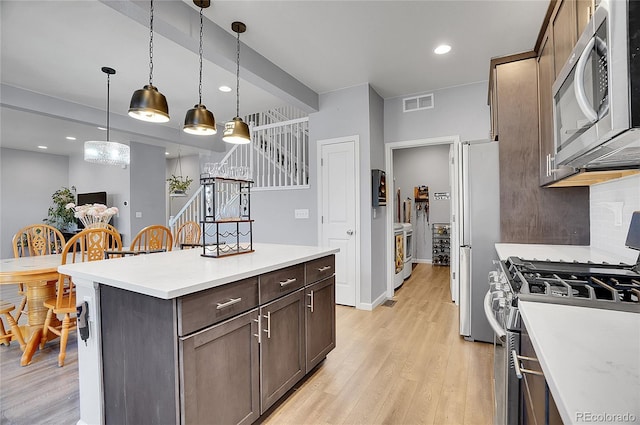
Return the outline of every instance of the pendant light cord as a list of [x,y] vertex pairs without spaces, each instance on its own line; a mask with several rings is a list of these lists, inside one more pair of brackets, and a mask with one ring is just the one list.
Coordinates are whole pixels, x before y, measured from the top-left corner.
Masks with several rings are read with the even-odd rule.
[[202,80],[203,58],[203,9],[201,6],[200,11],[200,33],[199,56],[199,105],[203,104],[202,103]]
[[236,88],[237,86],[236,93],[236,117],[239,117],[239,72],[240,66],[239,68],[240,54],[240,31],[238,31],[237,36],[237,70],[236,75],[237,83]]
[[152,86],[153,72],[153,34],[154,36],[153,29],[153,14],[154,10],[153,5],[153,0],[150,0],[150,31],[149,54],[150,59],[149,70],[149,85]]
[[107,126],[107,142],[110,141],[110,75],[111,74],[107,73],[107,118],[106,122]]

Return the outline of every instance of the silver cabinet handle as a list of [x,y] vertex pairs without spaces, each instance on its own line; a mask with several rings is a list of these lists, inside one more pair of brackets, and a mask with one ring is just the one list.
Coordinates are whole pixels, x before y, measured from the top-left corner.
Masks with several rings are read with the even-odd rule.
[[259,313],[257,319],[254,319],[254,322],[257,322],[258,326],[258,332],[257,334],[253,334],[253,336],[257,337],[259,345],[261,342],[261,331],[260,333],[261,327],[261,316]]
[[281,281],[279,282],[281,287],[283,287],[287,285],[297,281],[297,279],[295,278],[290,278],[285,281]]
[[332,268],[330,265],[329,265],[316,269],[320,272],[323,272],[328,270]]
[[519,356],[514,348],[511,352],[513,363],[514,363],[515,373],[518,379],[523,379],[523,373],[535,375],[540,376],[544,376],[543,372],[522,368],[518,360],[526,360],[538,362],[538,360],[534,358],[525,356]]
[[306,295],[310,297],[310,304],[306,306],[309,307],[312,314],[314,311],[314,291],[312,290],[309,292],[311,293]]
[[270,339],[271,335],[271,314],[269,310],[267,313],[267,315],[262,316],[267,319],[267,329],[266,329],[263,331],[267,333],[267,338]]
[[242,301],[242,298],[240,297],[235,299],[231,298],[228,302],[222,303],[217,303],[216,309],[219,310],[223,309],[232,305],[238,303]]
[[347,235],[348,235],[350,236],[354,234],[354,231],[352,230],[348,230],[346,231]]

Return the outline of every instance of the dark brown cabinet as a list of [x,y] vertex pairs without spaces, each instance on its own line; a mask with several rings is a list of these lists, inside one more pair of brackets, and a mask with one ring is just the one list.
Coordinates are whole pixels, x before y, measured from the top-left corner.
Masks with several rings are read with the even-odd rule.
[[496,109],[499,141],[501,242],[589,245],[589,189],[585,187],[557,188],[540,188],[540,157],[538,115],[538,62],[534,54],[522,60],[523,55],[517,55],[513,61],[504,60],[495,66]]
[[250,424],[260,417],[259,359],[258,328],[257,324],[258,308],[180,340],[181,365],[182,411],[182,424]]
[[552,32],[547,30],[542,42],[538,59],[538,85],[539,119],[540,179],[540,185],[545,185],[554,181],[553,165],[554,151],[555,153],[554,140],[553,109],[552,87],[555,77],[554,59],[552,51],[553,45]]
[[522,324],[521,342],[519,364],[522,370],[521,389],[521,423],[524,425],[562,425],[563,423],[561,419],[554,400],[540,366],[537,355],[534,349],[524,324]]
[[321,258],[169,300],[157,298],[104,285],[100,285],[100,301],[105,423],[122,425],[143,423],[156,424],[172,423],[191,424],[252,424],[335,347],[335,258],[331,255]]
[[550,27],[552,35],[553,53],[554,63],[556,63],[554,80],[555,79],[568,59],[572,51],[577,39],[577,28],[575,0],[559,0],[551,18]]
[[261,375],[260,383],[261,389],[261,413],[263,413],[291,388],[306,372],[304,350],[305,344],[304,313],[304,291],[302,289],[276,300],[260,308],[262,334],[261,335],[260,351]]
[[305,290],[305,297],[306,307],[305,311],[306,348],[305,352],[306,366],[306,373],[310,372],[316,365],[320,363],[335,346],[336,339],[335,312],[335,277],[332,276],[309,286]]
[[595,7],[595,0],[575,0],[577,30],[577,39],[583,33],[588,23],[593,15]]

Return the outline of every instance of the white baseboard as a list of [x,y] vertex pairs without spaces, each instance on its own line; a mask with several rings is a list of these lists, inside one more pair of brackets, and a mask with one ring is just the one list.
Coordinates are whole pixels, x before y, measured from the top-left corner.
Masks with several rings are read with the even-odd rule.
[[432,259],[420,259],[414,258],[413,261],[413,263],[421,263],[432,264]]
[[385,292],[383,292],[377,299],[372,302],[374,303],[360,303],[360,309],[364,310],[371,311],[376,307],[382,304],[387,298]]

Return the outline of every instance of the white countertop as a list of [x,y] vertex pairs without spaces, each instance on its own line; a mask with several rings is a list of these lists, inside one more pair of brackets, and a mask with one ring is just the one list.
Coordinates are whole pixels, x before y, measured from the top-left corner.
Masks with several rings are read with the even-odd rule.
[[61,265],[57,271],[78,278],[164,299],[170,299],[279,269],[336,253],[338,249],[291,245],[257,244],[253,243],[255,252],[219,258],[201,257],[202,250],[197,248],[111,259],[107,260]]
[[572,261],[583,262],[606,262],[612,264],[617,264],[621,262],[620,258],[597,248],[589,246],[563,245],[531,244],[496,243],[495,248],[501,261],[511,256],[516,256],[528,260]]
[[640,314],[537,302],[519,301],[519,309],[559,412],[565,424],[589,422],[584,415],[590,414],[595,415],[633,415],[636,420],[626,420],[612,416],[595,422],[604,423],[635,423],[640,420]]

